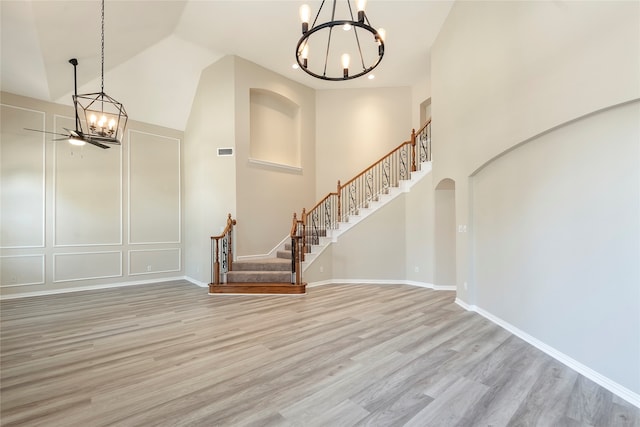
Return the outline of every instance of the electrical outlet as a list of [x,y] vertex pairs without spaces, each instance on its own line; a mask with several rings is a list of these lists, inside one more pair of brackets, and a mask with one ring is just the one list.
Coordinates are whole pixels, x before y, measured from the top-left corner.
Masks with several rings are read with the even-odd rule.
[[414,272],[418,273],[419,271],[419,267],[417,266],[414,267]]
[[150,272],[152,270],[152,266],[151,265],[147,265],[147,272]]
[[321,274],[324,270],[324,267],[322,266],[320,266],[319,270]]

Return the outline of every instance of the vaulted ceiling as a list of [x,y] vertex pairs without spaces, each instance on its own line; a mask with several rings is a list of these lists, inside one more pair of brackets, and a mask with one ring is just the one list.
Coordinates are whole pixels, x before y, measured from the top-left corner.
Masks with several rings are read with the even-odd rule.
[[[283,1],[161,0],[105,0],[105,92],[123,103],[131,119],[184,130],[202,69],[226,55],[237,55],[315,89],[410,86],[427,80],[429,73],[429,51],[454,1],[368,0],[367,13],[372,25],[385,28],[387,34],[385,57],[375,71],[375,80],[362,78],[344,82],[324,82],[292,68],[295,58],[295,46],[300,35],[299,6],[306,2],[316,12],[321,1],[287,0]],[[0,5],[1,33],[1,90],[7,92],[70,105],[73,88],[73,67],[67,62],[71,58],[78,58],[78,92],[83,93],[100,91],[100,0],[54,0],[37,1],[21,0],[1,0]]]

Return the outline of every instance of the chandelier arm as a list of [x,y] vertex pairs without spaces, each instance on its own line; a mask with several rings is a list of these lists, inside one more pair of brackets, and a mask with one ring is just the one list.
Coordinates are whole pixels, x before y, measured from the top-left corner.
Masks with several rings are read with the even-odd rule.
[[318,19],[322,9],[325,3],[325,0],[322,0],[322,2],[318,11],[311,26],[312,28],[315,27],[316,23]]
[[354,34],[359,53],[363,70],[367,69],[366,68],[366,66],[364,62],[364,59],[360,42],[357,32],[357,27],[353,27]]
[[300,60],[301,46],[308,42],[308,39],[314,34],[324,29],[328,29],[337,26],[342,26],[346,24],[350,24],[368,31],[374,36],[378,33],[375,29],[367,24],[354,21],[340,20],[331,22],[323,23],[308,30],[298,41],[296,48],[296,60],[300,68],[306,73],[316,78],[331,81],[343,81],[357,78],[366,74],[378,66],[384,56],[385,46],[384,40],[378,39],[379,44],[378,53],[378,57],[374,64],[370,66],[360,73],[349,75],[346,79],[342,76],[338,77],[328,77],[325,75],[317,74],[305,66]]
[[328,37],[327,46],[325,57],[325,61],[323,73],[323,76],[326,76],[326,74],[328,59],[331,41],[332,31],[333,31],[333,27],[330,27],[329,29],[329,33]]

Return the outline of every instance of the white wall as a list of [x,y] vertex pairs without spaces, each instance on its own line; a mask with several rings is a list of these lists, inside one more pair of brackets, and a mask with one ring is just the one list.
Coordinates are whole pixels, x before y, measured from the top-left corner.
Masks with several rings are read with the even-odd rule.
[[593,115],[535,139],[488,164],[472,179],[476,302],[478,306],[586,365],[632,390],[640,390],[640,184],[640,101]]
[[162,280],[184,275],[182,162],[182,132],[129,120],[122,144],[105,150],[88,144],[82,147],[72,146],[66,140],[53,142],[53,135],[24,130],[30,128],[59,132],[75,126],[73,108],[2,92],[0,152],[0,183],[2,198],[0,213],[2,234],[0,256],[0,289],[2,296],[46,293],[100,286]]
[[[638,275],[637,190],[637,129],[630,124],[628,107],[614,108],[603,122],[592,116],[571,124],[575,119],[640,97],[640,2],[482,2],[456,2],[432,50],[432,90],[434,182],[451,177],[456,183],[456,225],[469,225],[469,233],[457,233],[456,252],[458,297],[519,328],[601,375],[615,385],[640,393],[638,370]],[[540,266],[540,254],[530,257],[526,251],[507,251],[512,238],[531,243],[537,251],[562,238],[556,252],[565,262]],[[600,255],[597,268],[603,281],[597,290],[576,266],[594,261],[585,251],[590,246]],[[552,150],[535,152],[536,163],[520,153],[541,149],[536,139],[552,138]],[[582,152],[585,148],[600,153],[605,150],[618,161],[601,161]],[[541,217],[529,212],[550,208],[544,194],[558,198],[559,210],[548,209]],[[625,200],[608,193],[614,185],[625,189]],[[616,163],[627,164],[628,177],[618,179],[619,169]],[[607,215],[606,236],[596,229]],[[491,177],[496,185],[475,185],[479,180]],[[499,215],[503,223],[494,231],[492,215]],[[620,132],[609,132],[612,123],[625,124]],[[609,328],[594,324],[593,318],[606,319]],[[585,213],[589,199],[598,211]],[[594,183],[595,176],[597,183],[587,188],[576,180]],[[625,212],[612,218],[616,206]],[[596,141],[587,137],[591,132],[601,136]],[[611,319],[615,319],[617,331],[612,333]],[[503,159],[491,161],[517,147]],[[588,233],[583,218],[592,224]],[[510,197],[499,195],[508,188]],[[547,234],[552,223],[555,235]],[[488,167],[474,176],[484,164]],[[528,310],[529,303],[539,309]]]
[[[239,57],[234,57],[235,69],[235,125],[237,153],[236,157],[237,209],[237,254],[241,256],[264,255],[274,248],[291,230],[293,212],[300,213],[303,208],[315,204],[313,191],[316,176],[315,149],[315,91],[291,80]],[[258,164],[250,160],[251,122],[250,89],[264,90],[283,98],[299,107],[298,114],[299,167],[292,167],[284,161],[280,165],[273,161],[268,164]],[[275,132],[273,135],[264,135],[265,143],[278,147],[280,143]]]
[[319,200],[330,192],[335,192],[338,179],[344,183],[404,142],[409,140],[411,134],[412,100],[411,89],[407,87],[395,88],[337,90],[317,90],[316,99],[317,112],[316,123],[316,198]]
[[428,173],[421,181],[417,182],[405,196],[405,221],[402,225],[404,229],[406,247],[405,252],[405,272],[407,280],[421,284],[435,284],[435,238],[437,231],[435,227],[435,194],[433,188],[432,174]]
[[185,228],[186,275],[202,284],[211,283],[211,236],[220,234],[225,227],[228,214],[236,215],[236,192],[235,157],[218,157],[217,148],[235,148],[234,106],[235,102],[234,83],[234,62],[232,57],[225,57],[205,69],[202,73],[185,132],[185,203],[186,207]]
[[378,210],[372,215],[342,235],[338,241],[332,245],[332,269],[334,279],[363,280],[363,282],[381,280],[402,280],[406,277],[405,268],[406,243],[405,234],[405,194],[399,196],[394,203],[389,203]]

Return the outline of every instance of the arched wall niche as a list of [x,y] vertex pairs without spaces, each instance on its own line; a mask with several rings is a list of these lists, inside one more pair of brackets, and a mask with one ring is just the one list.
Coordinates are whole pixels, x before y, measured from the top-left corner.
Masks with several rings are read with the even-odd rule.
[[455,181],[449,178],[443,178],[436,186],[436,190],[455,190]]
[[301,143],[300,106],[285,96],[266,89],[250,88],[250,160],[261,163],[297,168],[301,168]]

